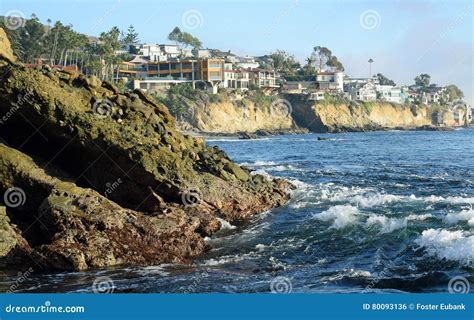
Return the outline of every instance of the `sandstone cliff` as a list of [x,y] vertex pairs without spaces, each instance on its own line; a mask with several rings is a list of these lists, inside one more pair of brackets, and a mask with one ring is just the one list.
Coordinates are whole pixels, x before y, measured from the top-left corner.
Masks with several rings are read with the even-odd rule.
[[[229,134],[262,132],[273,133],[290,133],[299,131],[291,116],[291,106],[286,105],[284,101],[275,96],[267,96],[258,91],[254,91],[243,93],[236,93],[223,90],[217,95],[211,95],[199,90],[176,88],[167,93],[168,97],[161,99],[178,119],[178,126],[183,130],[212,134]],[[179,106],[175,107],[177,101]]]
[[250,171],[235,164],[220,149],[207,147],[203,141],[182,134],[177,130],[175,120],[164,106],[139,91],[122,93],[112,84],[95,78],[53,69],[46,66],[33,68],[17,64],[2,52],[8,52],[3,41],[0,56],[0,170],[0,264],[13,267],[35,263],[35,268],[74,270],[117,265],[144,265],[168,262],[185,262],[206,250],[207,246],[203,239],[220,229],[219,218],[229,221],[244,219],[252,215],[282,204],[288,199],[288,185],[283,181],[250,174]]
[[292,102],[293,110],[292,116],[299,125],[305,127],[314,132],[335,132],[358,131],[380,130],[389,129],[412,129],[428,127],[432,125],[432,112],[427,106],[413,107],[389,103],[380,102],[352,103],[328,103],[304,100],[303,98],[294,96],[287,98]]

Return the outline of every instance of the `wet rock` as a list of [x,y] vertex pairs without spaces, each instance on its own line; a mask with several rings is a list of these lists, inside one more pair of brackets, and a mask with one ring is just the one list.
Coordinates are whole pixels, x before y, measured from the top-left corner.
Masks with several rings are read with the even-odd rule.
[[[244,219],[263,211],[284,204],[288,199],[288,183],[275,179],[259,179],[231,161],[222,150],[206,147],[204,140],[182,135],[176,128],[175,120],[164,107],[140,91],[121,93],[113,86],[94,77],[72,74],[65,76],[62,71],[52,69],[44,74],[41,68],[32,68],[15,64],[1,55],[0,73],[5,74],[5,81],[0,82],[0,113],[9,115],[0,127],[0,137],[6,144],[0,146],[0,195],[13,186],[22,189],[27,196],[26,203],[7,211],[9,222],[3,221],[4,225],[18,226],[22,254],[40,261],[44,268],[75,270],[122,264],[143,265],[165,262],[184,262],[206,250],[203,238],[217,231],[219,227],[218,217],[230,221]],[[20,258],[9,259],[4,261],[13,264]],[[4,247],[3,251],[10,251],[10,244]]]

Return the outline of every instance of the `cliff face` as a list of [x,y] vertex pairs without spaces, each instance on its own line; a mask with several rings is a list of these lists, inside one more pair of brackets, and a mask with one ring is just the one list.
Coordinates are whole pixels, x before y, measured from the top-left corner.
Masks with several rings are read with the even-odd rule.
[[406,106],[380,102],[363,103],[353,104],[326,104],[322,102],[318,103],[313,101],[305,101],[299,98],[292,98],[293,112],[292,114],[298,124],[305,127],[314,132],[332,132],[361,131],[391,129],[399,128],[404,129],[419,128],[433,125],[432,124],[430,108],[424,106],[413,108]]
[[113,84],[89,77],[53,69],[46,66],[33,68],[14,63],[2,54],[0,60],[0,139],[0,240],[0,265],[24,265],[35,261],[39,267],[50,269],[74,270],[117,265],[143,265],[170,262],[184,262],[208,249],[203,238],[217,231],[220,226],[219,217],[228,221],[244,219],[252,215],[282,204],[288,199],[288,186],[284,181],[251,174],[248,170],[235,164],[220,149],[207,147],[203,141],[182,134],[177,130],[175,120],[165,107],[139,91],[122,93]]
[[175,87],[166,93],[166,97],[157,98],[162,101],[178,119],[178,126],[183,130],[189,130],[203,133],[220,134],[253,133],[259,131],[265,131],[271,133],[291,132],[298,129],[291,116],[291,106],[286,105],[284,100],[269,96],[257,91],[252,91],[240,94],[222,90],[218,95],[211,95],[201,90],[194,90],[189,87]]
[[227,133],[232,134],[240,132],[255,132],[261,130],[272,132],[285,131],[290,131],[295,128],[293,120],[288,111],[283,109],[269,107],[265,108],[257,105],[253,102],[247,101],[244,106],[238,104],[232,101],[225,101],[220,103],[212,103],[203,108],[196,108],[193,115],[188,121],[193,127],[200,131],[208,133]]

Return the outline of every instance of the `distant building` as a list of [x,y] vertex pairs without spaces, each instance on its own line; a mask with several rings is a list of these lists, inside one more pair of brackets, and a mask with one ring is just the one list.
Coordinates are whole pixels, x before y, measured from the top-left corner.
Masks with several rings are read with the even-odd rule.
[[224,80],[222,84],[223,89],[224,88],[239,89],[242,91],[248,90],[250,85],[250,75],[248,71],[244,70],[238,70],[226,69],[228,70],[224,70]]
[[277,88],[281,86],[277,83],[279,76],[275,71],[259,69],[248,69],[248,71],[250,75],[250,84],[255,87],[258,88]]
[[375,84],[375,89],[378,101],[379,100],[401,104],[404,103],[408,96],[408,95],[404,89],[396,86]]
[[198,85],[213,93],[217,93],[217,87],[223,82],[224,72],[224,59],[204,59],[200,60],[190,59],[184,59],[182,60],[177,60],[161,62],[150,62],[143,66],[144,70],[138,74],[135,74],[133,84],[134,89],[139,88],[146,91],[153,91],[168,87],[172,84],[185,83],[189,83],[194,86]]
[[327,90],[334,91],[343,92],[344,88],[344,73],[341,71],[336,71],[332,72],[328,71],[321,71],[316,74],[316,81],[319,90]]
[[371,101],[375,101],[377,98],[376,85],[378,85],[378,81],[373,78],[349,78],[344,80],[344,91],[351,100]]

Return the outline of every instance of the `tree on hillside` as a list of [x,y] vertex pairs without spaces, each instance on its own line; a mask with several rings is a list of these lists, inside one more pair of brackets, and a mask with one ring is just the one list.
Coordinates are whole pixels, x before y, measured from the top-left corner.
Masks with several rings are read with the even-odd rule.
[[326,47],[319,46],[315,46],[313,49],[313,54],[316,59],[316,62],[318,66],[318,71],[324,70],[323,69],[323,68],[332,56],[332,52]]
[[178,28],[180,27],[176,27],[169,33],[168,38],[169,40],[174,41],[177,45],[180,44],[186,47],[190,46],[198,50],[201,46],[202,48],[202,43],[198,38],[191,35],[191,34],[187,32],[183,32]]
[[464,96],[463,92],[455,85],[451,84],[451,85],[446,86],[447,96],[448,94],[449,100],[450,102],[462,99]]
[[299,63],[294,56],[289,54],[283,50],[278,50],[275,52],[270,54],[269,59],[269,65],[265,65],[262,67],[272,69],[280,73],[284,76],[292,76],[296,75],[298,68],[301,68]]
[[[319,72],[327,67],[337,70],[344,71],[344,66],[338,59],[335,55],[333,55],[331,50],[326,47],[319,46],[315,46],[311,55],[306,61],[308,62],[304,69],[307,73],[313,69],[312,65],[314,64],[318,67],[315,70]],[[308,63],[311,62],[311,64]]]
[[333,56],[330,57],[326,64],[328,66],[332,68],[340,71],[344,71],[344,69],[343,64],[339,61],[337,57],[333,55]]
[[88,40],[87,36],[76,32],[73,30],[72,25],[65,26],[59,21],[57,21],[45,37],[44,48],[46,54],[48,54],[50,64],[69,65],[73,64],[78,65],[79,61],[83,54],[82,49],[86,47]]
[[426,74],[420,74],[419,76],[415,77],[414,82],[415,80],[415,84],[423,88],[425,88],[429,86],[430,82],[430,75]]
[[394,86],[396,85],[394,81],[388,78],[382,74],[380,73],[379,73],[375,76],[377,76],[380,85],[387,85]]
[[129,47],[129,53],[133,54],[137,54],[138,50],[137,46],[139,42],[138,32],[136,32],[134,26],[130,25],[126,33],[123,38],[122,43],[128,45]]
[[44,27],[40,22],[38,18],[35,14],[32,14],[31,18],[26,21],[24,27],[18,29],[18,45],[22,48],[23,52],[22,60],[27,63],[35,63],[37,58],[44,52],[44,39],[45,31]]

